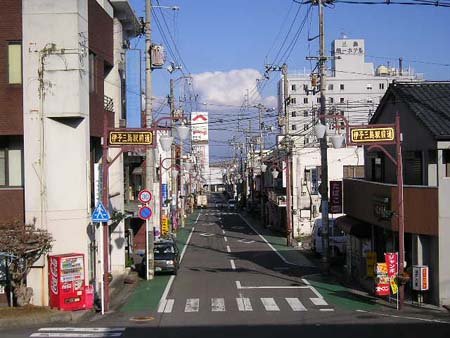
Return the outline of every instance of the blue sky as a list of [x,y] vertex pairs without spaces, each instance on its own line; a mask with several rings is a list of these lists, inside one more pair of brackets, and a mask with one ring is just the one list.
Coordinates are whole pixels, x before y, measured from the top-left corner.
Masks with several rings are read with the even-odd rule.
[[[188,110],[208,110],[211,116],[212,161],[232,155],[225,141],[236,133],[236,123],[230,122],[236,119],[246,91],[255,87],[256,79],[262,75],[265,63],[272,63],[278,53],[277,63],[287,62],[290,70],[310,70],[310,62],[305,60],[306,55],[316,55],[318,50],[318,39],[308,42],[308,37],[317,36],[317,8],[313,7],[293,48],[287,53],[281,45],[297,12],[297,18],[288,37],[286,47],[291,41],[307,12],[308,5],[299,5],[290,0],[159,0],[159,5],[180,7],[179,11],[155,9],[160,24],[166,31],[166,36],[173,48],[172,38],[186,66],[184,72],[193,74],[194,78],[192,89],[187,96],[198,94],[197,104],[178,103]],[[450,80],[450,8],[427,6],[373,5],[353,5],[338,3],[325,10],[326,49],[330,48],[331,41],[345,34],[349,37],[366,39],[366,61],[374,62],[376,66],[388,61],[395,66],[399,57],[403,57],[405,67],[411,66],[417,73],[424,73],[427,80]],[[129,65],[132,69],[129,73],[129,120],[132,127],[138,126],[138,67],[137,52],[129,54]],[[165,69],[153,71],[155,110],[164,112],[163,98],[168,94],[170,77],[177,78],[181,76],[181,72],[174,72],[171,76]],[[276,85],[279,73],[272,73],[270,80],[265,83],[262,92],[251,95],[252,104],[262,102],[269,106],[275,106]],[[130,0],[138,16],[144,16],[145,0]],[[153,42],[165,44],[155,19],[153,25]],[[187,85],[182,81],[177,81],[176,96],[181,97],[188,92],[183,90]],[[132,40],[132,46],[143,47],[144,38]],[[266,120],[268,124],[276,122],[273,117]],[[252,109],[246,114],[256,114],[256,110]],[[161,16],[165,17],[169,34]],[[168,52],[168,62],[173,59]],[[157,0],[153,0],[153,5],[158,5]],[[253,128],[258,128],[255,122]]]

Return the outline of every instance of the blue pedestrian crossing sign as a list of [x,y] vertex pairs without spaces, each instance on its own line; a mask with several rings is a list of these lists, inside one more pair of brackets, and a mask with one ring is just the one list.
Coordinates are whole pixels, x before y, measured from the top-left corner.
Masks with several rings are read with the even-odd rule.
[[104,206],[100,201],[97,206],[95,208],[92,214],[92,222],[95,223],[106,222],[110,220],[110,216]]

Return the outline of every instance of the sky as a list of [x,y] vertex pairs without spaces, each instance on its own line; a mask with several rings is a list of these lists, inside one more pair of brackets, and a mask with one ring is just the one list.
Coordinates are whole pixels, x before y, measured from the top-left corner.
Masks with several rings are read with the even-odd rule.
[[[302,5],[290,0],[153,0],[153,6],[178,6],[179,10],[155,8],[152,25],[152,41],[166,46],[167,58],[166,68],[171,61],[183,66],[182,71],[176,71],[171,74],[165,69],[152,71],[153,83],[154,117],[163,116],[167,111],[166,98],[169,92],[169,78],[176,79],[175,95],[177,107],[183,108],[187,114],[191,111],[208,111],[210,116],[210,162],[233,157],[233,150],[229,143],[233,136],[242,138],[242,133],[238,131],[237,119],[241,118],[240,127],[257,129],[257,109],[251,106],[261,103],[276,110],[265,114],[265,124],[276,126],[277,92],[276,85],[280,77],[279,72],[269,72],[269,79],[263,79],[265,64],[281,65],[285,61],[291,71],[310,71],[316,65],[306,60],[306,56],[317,56],[319,47],[317,38],[310,40],[318,35],[318,15],[317,6]],[[325,32],[326,48],[329,53],[332,40],[345,36],[349,38],[364,39],[366,47],[366,62],[372,62],[377,66],[388,62],[392,65],[397,65],[399,56],[403,58],[404,67],[410,66],[418,73],[423,73],[427,80],[450,80],[450,8],[430,6],[406,5],[367,5],[336,3],[325,8]],[[137,51],[128,51],[128,115],[129,127],[138,127],[140,98],[139,77],[139,55]],[[138,16],[144,16],[145,0],[130,0]],[[144,49],[144,36],[131,41],[131,47]],[[247,93],[249,109],[241,109]],[[269,143],[273,141],[274,134],[268,137]],[[192,79],[181,78],[190,75]]]

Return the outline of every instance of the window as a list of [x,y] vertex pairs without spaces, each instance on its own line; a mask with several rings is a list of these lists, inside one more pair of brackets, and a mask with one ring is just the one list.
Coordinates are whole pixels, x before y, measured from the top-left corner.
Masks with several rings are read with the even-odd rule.
[[379,83],[379,88],[380,90],[384,90],[385,86],[385,84],[383,83]]
[[357,41],[353,41],[353,47],[358,47],[358,42]]
[[291,127],[292,130],[297,130],[297,127],[294,123]]
[[0,186],[6,187],[13,186],[23,186],[22,179],[22,146],[20,142],[6,138],[0,138]]
[[330,103],[334,103],[334,98],[332,97],[329,98]]
[[367,90],[372,90],[372,84],[367,84],[366,87]]
[[344,84],[340,84],[340,90],[344,90]]
[[303,100],[304,104],[307,104],[308,103],[308,99],[306,96]]
[[331,90],[331,92],[334,88],[333,84],[329,84],[328,86],[328,90]]
[[296,98],[291,98],[290,101],[291,104],[296,104]]
[[303,115],[304,117],[308,117],[309,115],[309,114],[308,110],[304,110]]
[[310,138],[306,137],[304,139],[304,145],[307,145],[309,143],[309,139]]
[[304,124],[304,131],[307,131],[309,127],[308,124]]
[[316,100],[317,103],[320,103],[320,97],[317,97]]
[[291,90],[294,91],[296,91],[296,84],[292,84],[291,86]]
[[373,99],[372,98],[368,98],[367,101],[367,103],[373,103]]
[[297,116],[296,111],[292,111],[291,114],[292,117],[296,117]]
[[342,96],[340,99],[340,103],[345,103],[345,100]]
[[22,48],[21,43],[15,42],[13,43],[9,43],[8,48],[8,84],[22,84]]
[[446,177],[450,177],[450,151],[449,149],[445,149],[441,151],[443,152],[442,153],[443,163],[444,164],[446,169],[445,172]]
[[89,92],[92,93],[96,92],[96,58],[95,54],[91,53],[89,55]]

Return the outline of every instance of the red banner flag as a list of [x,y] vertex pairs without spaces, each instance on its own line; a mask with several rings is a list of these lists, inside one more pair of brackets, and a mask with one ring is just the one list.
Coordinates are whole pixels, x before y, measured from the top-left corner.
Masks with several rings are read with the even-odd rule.
[[385,261],[386,261],[388,277],[390,278],[392,277],[396,277],[398,273],[398,253],[396,252],[392,253],[385,253]]

